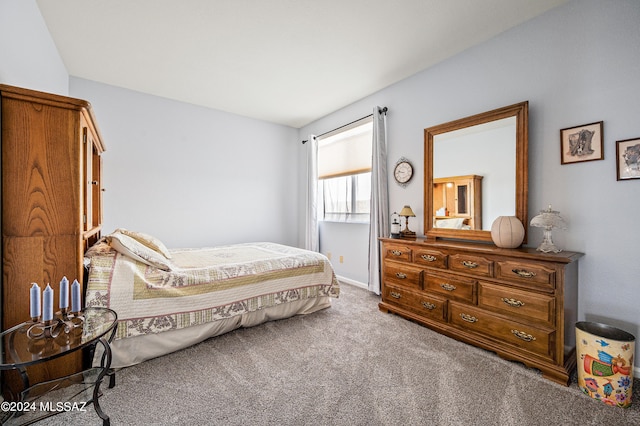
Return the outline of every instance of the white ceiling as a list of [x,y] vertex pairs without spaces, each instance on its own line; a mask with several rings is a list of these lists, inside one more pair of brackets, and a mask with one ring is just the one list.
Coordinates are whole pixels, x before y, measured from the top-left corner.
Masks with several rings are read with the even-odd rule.
[[70,75],[99,82],[298,128],[409,76],[563,3],[568,0],[36,0],[41,12]]

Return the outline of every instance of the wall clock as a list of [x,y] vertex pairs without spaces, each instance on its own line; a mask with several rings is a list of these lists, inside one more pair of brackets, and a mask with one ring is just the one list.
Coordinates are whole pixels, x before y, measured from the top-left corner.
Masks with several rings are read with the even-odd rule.
[[402,186],[406,186],[411,179],[413,174],[413,167],[409,161],[405,158],[401,157],[397,162],[394,168],[394,172],[393,172],[396,182]]

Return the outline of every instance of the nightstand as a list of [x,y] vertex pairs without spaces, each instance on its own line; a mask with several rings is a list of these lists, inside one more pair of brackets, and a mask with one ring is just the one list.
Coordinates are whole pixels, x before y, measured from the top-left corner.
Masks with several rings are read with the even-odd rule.
[[[77,318],[66,318],[53,335],[40,336],[44,329],[30,321],[18,325],[0,333],[0,370],[18,370],[24,386],[18,401],[3,401],[0,413],[2,424],[15,425],[26,425],[65,411],[85,411],[85,406],[93,405],[96,412],[103,421],[103,425],[110,425],[109,418],[102,410],[99,404],[100,385],[105,375],[110,374],[111,356],[110,343],[114,337],[117,327],[117,315],[113,310],[105,308],[88,308]],[[45,363],[73,352],[86,349],[93,353],[98,344],[103,346],[104,352],[99,365],[64,377],[40,383],[30,383],[26,368],[36,364]],[[115,386],[114,378],[112,374],[109,387]]]

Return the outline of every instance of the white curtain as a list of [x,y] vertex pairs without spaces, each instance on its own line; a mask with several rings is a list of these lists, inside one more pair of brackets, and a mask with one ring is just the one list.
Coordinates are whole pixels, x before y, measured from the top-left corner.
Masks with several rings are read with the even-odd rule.
[[317,192],[318,186],[317,159],[318,146],[315,135],[309,135],[306,143],[307,153],[307,176],[306,199],[305,230],[305,249],[317,252],[319,251],[319,239],[317,213],[317,208],[318,196]]
[[386,108],[375,107],[373,113],[373,130],[371,188],[371,208],[370,215],[369,248],[368,289],[379,295],[381,291],[381,272],[380,245],[379,238],[387,235],[389,227],[388,176],[387,175]]

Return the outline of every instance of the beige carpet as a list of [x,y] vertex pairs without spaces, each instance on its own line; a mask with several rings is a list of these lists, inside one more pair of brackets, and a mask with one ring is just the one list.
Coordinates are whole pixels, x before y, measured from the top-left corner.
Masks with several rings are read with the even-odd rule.
[[[637,379],[634,385],[634,404],[628,409],[609,407],[582,394],[574,383],[568,388],[550,382],[518,363],[504,361],[493,354],[450,339],[394,315],[384,314],[377,310],[378,297],[359,288],[343,284],[341,298],[335,301],[332,308],[307,316],[302,316],[235,331],[187,349],[118,372],[116,388],[105,390],[100,402],[112,425],[599,425],[640,425],[640,385]],[[83,413],[64,413],[43,421],[38,425],[97,425],[102,424],[91,406]]]

